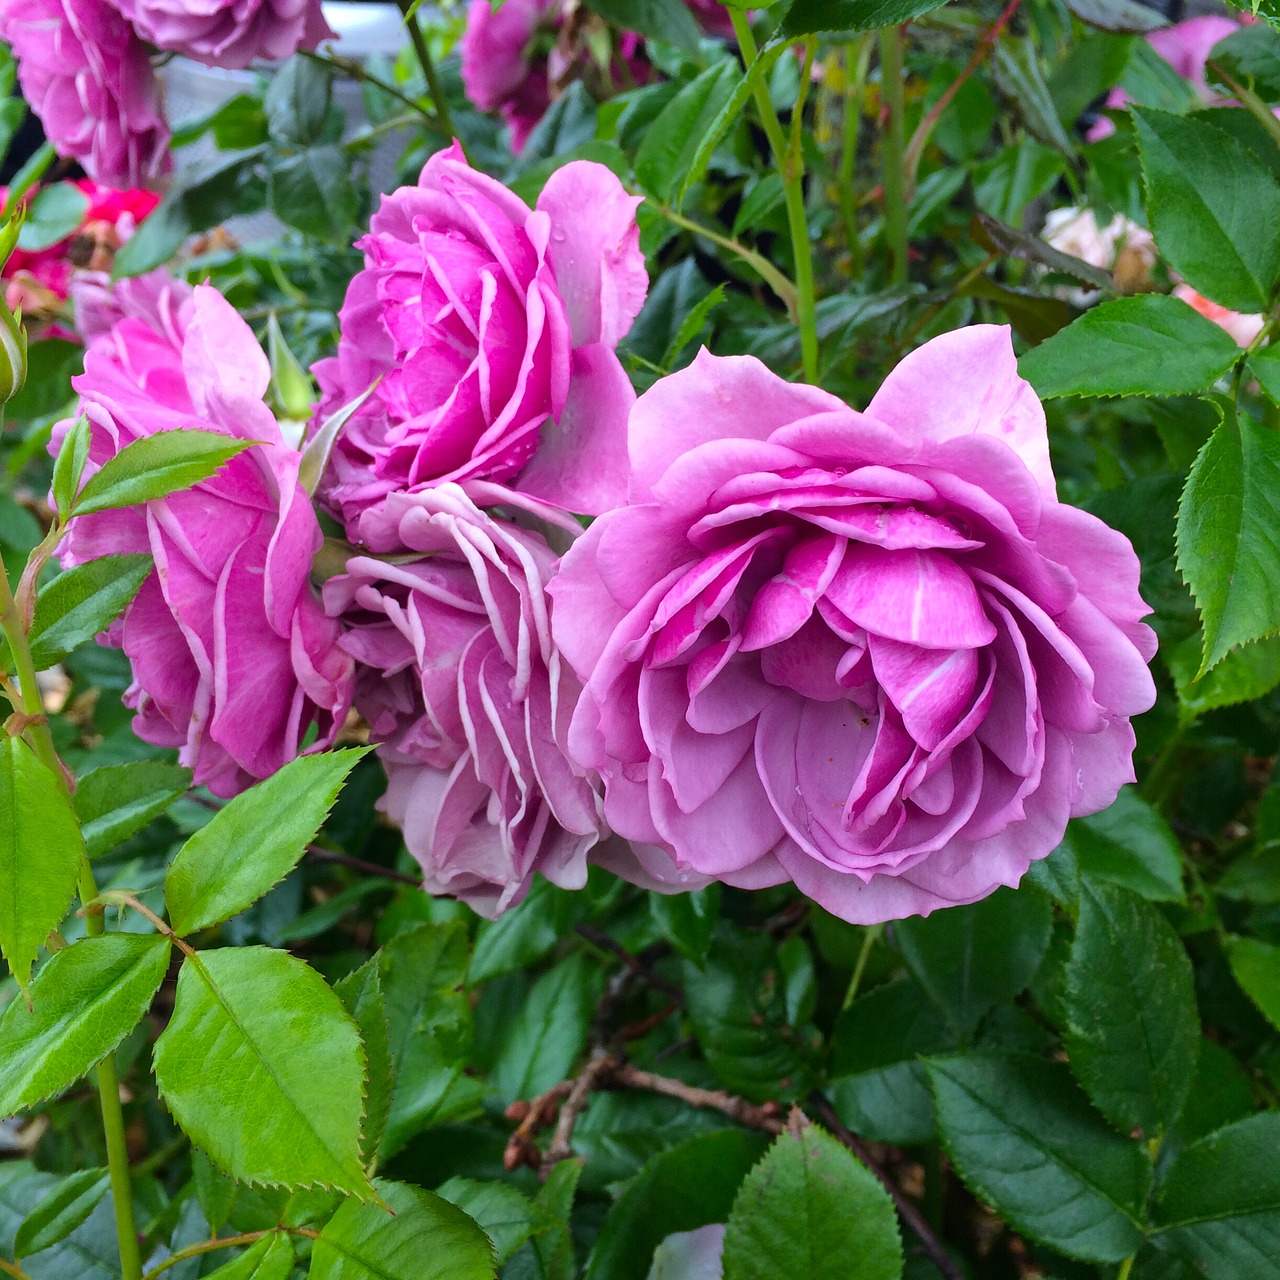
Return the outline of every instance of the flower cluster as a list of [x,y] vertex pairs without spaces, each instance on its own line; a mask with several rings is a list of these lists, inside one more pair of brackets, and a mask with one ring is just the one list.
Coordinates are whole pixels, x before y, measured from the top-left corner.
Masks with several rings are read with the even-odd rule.
[[520,901],[536,872],[565,887],[582,886],[590,861],[663,892],[719,881],[746,888],[790,882],[841,918],[870,923],[975,900],[1017,880],[1060,842],[1068,818],[1102,809],[1132,777],[1133,717],[1154,701],[1136,555],[1124,536],[1057,499],[1042,406],[1018,373],[1008,330],[981,324],[933,339],[893,368],[865,410],[779,377],[754,358],[701,355],[636,398],[617,353],[648,288],[632,198],[605,167],[580,160],[555,171],[534,208],[469,166],[457,146],[430,159],[417,184],[383,198],[342,311],[338,353],[315,368],[322,392],[310,449],[331,449],[317,499],[344,526],[349,548],[318,596],[307,579],[320,534],[291,449],[263,404],[268,365],[245,326],[215,292],[145,280],[93,301],[82,401],[93,427],[92,466],[142,434],[194,424],[259,442],[192,493],[84,521],[65,548],[70,561],[114,551],[149,549],[157,570],[108,639],[131,657],[139,734],[180,749],[199,780],[226,794],[266,775],[299,750],[332,742],[352,703],[387,769],[384,811],[401,829],[431,891],[456,895],[490,916]]
[[317,0],[59,0],[0,0],[0,37],[13,47],[21,89],[59,155],[76,159],[99,182],[130,187],[145,184],[170,168],[169,131],[147,46],[221,67],[241,68],[260,58],[281,59],[301,48],[311,49],[331,34]]

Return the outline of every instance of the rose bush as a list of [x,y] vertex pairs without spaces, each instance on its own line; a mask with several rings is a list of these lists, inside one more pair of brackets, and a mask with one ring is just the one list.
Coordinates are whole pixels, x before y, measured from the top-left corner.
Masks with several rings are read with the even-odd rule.
[[326,495],[350,526],[362,511],[391,492],[412,492],[444,481],[477,478],[503,482],[570,510],[598,513],[620,498],[625,486],[626,415],[635,396],[613,350],[643,305],[648,280],[634,216],[637,203],[605,167],[588,162],[570,163],[553,173],[533,210],[498,182],[470,167],[457,144],[429,159],[416,185],[385,198],[362,242],[367,264],[351,283],[341,314],[342,336],[337,355],[316,365],[323,417],[377,384],[336,445]]
[[[375,548],[406,548],[423,558],[394,564],[361,555],[347,561],[347,573],[326,583],[325,604],[347,627],[342,645],[357,661],[356,707],[367,722],[389,779],[383,809],[402,830],[430,891],[459,897],[487,916],[519,903],[536,871],[565,888],[582,888],[586,879],[586,853],[601,836],[598,798],[589,783],[569,766],[563,745],[579,687],[552,642],[546,587],[558,560],[542,535],[481,510],[459,486],[448,483],[412,494],[393,494],[359,520],[360,540]],[[505,497],[482,484],[472,490],[481,501]]]
[[1150,708],[1156,693],[1147,665],[1156,647],[1137,588],[1139,564],[1127,539],[1056,498],[1043,413],[1032,389],[1018,377],[1007,329],[977,325],[933,340],[900,363],[861,414],[819,390],[785,383],[752,358],[700,357],[643,395],[630,416],[630,503],[600,518],[570,550],[553,584],[555,638],[585,686],[568,739],[577,763],[602,773],[609,826],[635,843],[643,880],[686,887],[696,876],[756,887],[789,879],[836,916],[867,924],[974,900],[1019,881],[1031,862],[1054,851],[1070,817],[1102,810],[1133,777],[1130,717]]
[[[91,429],[87,476],[133,441],[164,431],[195,427],[259,442],[227,463],[218,475],[189,490],[137,507],[79,517],[58,552],[66,567],[109,554],[150,553],[156,568],[106,639],[128,655],[134,678],[124,702],[135,709],[134,730],[142,740],[176,749],[199,783],[226,797],[275,772],[303,750],[331,746],[350,705],[353,663],[337,648],[338,626],[326,616],[308,582],[310,561],[322,538],[308,495],[298,484],[299,453],[285,443],[263,399],[271,371],[249,328],[217,292],[203,285],[193,291],[152,278],[112,300],[120,318],[106,328],[90,306],[85,372],[74,383]],[[72,424],[65,422],[53,433],[55,450]]]

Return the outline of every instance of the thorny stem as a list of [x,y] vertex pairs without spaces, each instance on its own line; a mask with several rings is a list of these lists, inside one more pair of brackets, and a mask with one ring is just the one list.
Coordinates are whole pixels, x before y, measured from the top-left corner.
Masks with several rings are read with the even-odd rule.
[[882,140],[883,216],[886,241],[891,258],[891,284],[904,285],[908,279],[906,181],[904,150],[904,125],[905,99],[903,79],[903,42],[902,27],[884,27],[880,33],[881,68],[880,72],[881,98],[888,115],[887,124]]
[[959,90],[989,53],[999,36],[1024,0],[1009,0],[1007,6],[991,25],[983,32],[974,51],[965,67],[925,116],[914,132],[905,153],[904,165],[908,198],[914,187],[923,152],[938,120]]
[[[259,1240],[280,1231],[280,1227],[267,1230],[246,1233],[234,1236],[211,1239],[194,1244],[171,1254],[158,1265],[146,1273],[142,1280],[153,1280],[172,1267],[188,1259],[224,1249],[254,1244]],[[284,1230],[297,1234],[303,1234],[302,1230],[286,1228]]]
[[[142,1266],[132,1196],[128,1155],[115,1059],[110,1055],[95,1069],[103,1121],[123,1280],[141,1280]],[[62,788],[69,793],[68,782],[48,729],[27,634],[27,625],[14,598],[7,574],[0,570],[0,625],[9,643],[17,671],[24,710],[32,719],[27,729],[38,758],[48,767]],[[79,876],[79,892],[85,904],[97,897],[97,887],[87,858],[82,858]],[[100,914],[86,913],[86,931],[91,937],[103,934],[105,925]]]
[[[797,298],[796,321],[799,331],[805,379],[816,384],[819,372],[813,268],[803,188],[804,166],[799,123],[807,90],[806,79],[810,73],[815,46],[812,38],[807,42],[801,85],[793,115],[793,135],[789,144],[772,103],[768,85],[762,77],[756,81],[754,98],[783,183],[795,269]],[[728,10],[748,74],[759,56],[745,11],[735,7]]]
[[648,207],[678,227],[701,236],[715,244],[730,251],[747,263],[757,272],[786,308],[791,319],[795,321],[798,315],[798,291],[796,286],[768,260],[742,243],[690,219],[661,203],[648,202]]
[[425,78],[439,125],[448,137],[452,137],[454,132],[446,97],[436,69],[417,19],[409,0],[396,0],[404,15],[406,27]]
[[858,993],[871,950],[883,931],[883,923],[866,927],[851,979],[841,1007],[842,1012],[850,1007]]

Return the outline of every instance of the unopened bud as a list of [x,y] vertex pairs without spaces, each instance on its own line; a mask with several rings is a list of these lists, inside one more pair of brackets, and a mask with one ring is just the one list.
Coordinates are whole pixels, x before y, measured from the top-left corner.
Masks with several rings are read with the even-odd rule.
[[27,377],[27,336],[21,322],[21,316],[0,302],[0,404],[9,401],[22,389]]

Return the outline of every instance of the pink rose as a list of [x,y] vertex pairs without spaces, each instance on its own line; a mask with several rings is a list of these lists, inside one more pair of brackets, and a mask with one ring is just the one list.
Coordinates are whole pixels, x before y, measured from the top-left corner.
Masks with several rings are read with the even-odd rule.
[[[1220,15],[1204,15],[1146,33],[1144,38],[1177,75],[1191,84],[1203,103],[1215,102],[1217,96],[1209,87],[1206,80],[1206,65],[1210,51],[1219,42],[1240,28],[1235,19]],[[1103,114],[1091,127],[1086,136],[1088,142],[1094,142],[1111,135],[1115,129],[1114,123]],[[1119,110],[1128,103],[1129,98],[1124,89],[1115,86],[1108,95],[1103,106],[1109,110]]]
[[1249,347],[1265,325],[1266,316],[1262,314],[1236,312],[1214,302],[1200,294],[1184,282],[1173,289],[1173,296],[1185,302],[1206,318],[1218,325],[1242,348]]
[[163,51],[176,52],[210,66],[232,69],[246,68],[256,60],[283,60],[301,49],[314,50],[321,41],[334,35],[324,18],[319,0],[114,0],[121,13],[133,23],[140,35]]
[[[356,706],[368,723],[390,781],[382,807],[404,831],[407,847],[422,866],[427,892],[456,895],[491,917],[522,900],[535,870],[565,888],[582,888],[586,877],[586,852],[601,836],[598,796],[565,760],[564,741],[578,686],[552,643],[545,589],[557,560],[542,536],[482,511],[458,485],[446,484],[414,494],[393,494],[359,521],[361,538],[374,547],[405,547],[423,557],[405,564],[355,556],[344,575],[325,584],[325,604],[349,628],[341,644],[358,662]],[[489,503],[505,495],[479,481],[476,497]]]
[[466,30],[461,43],[461,72],[466,95],[481,112],[501,111],[511,130],[511,149],[518,154],[551,102],[546,54],[536,58],[531,48],[540,29],[546,30],[549,42],[560,25],[559,0],[509,0],[495,12],[488,0],[472,0],[468,9]]
[[1007,328],[980,325],[938,337],[904,359],[862,414],[820,390],[783,381],[754,359],[700,356],[691,367],[661,380],[637,402],[630,421],[631,502],[603,516],[570,548],[552,585],[554,637],[585,687],[568,735],[572,758],[604,776],[606,821],[637,845],[633,879],[675,885],[715,879],[750,888],[790,880],[828,910],[852,922],[877,922],[978,899],[1021,878],[1029,864],[1057,847],[1069,817],[1101,810],[1133,776],[1131,717],[1151,707],[1155,689],[1146,665],[1156,646],[1138,590],[1139,563],[1128,541],[1093,517],[1057,501],[1042,406],[1018,374]]
[[45,133],[60,155],[77,159],[97,181],[135,187],[170,168],[169,131],[162,114],[156,83],[145,48],[131,26],[107,0],[0,0],[0,36],[14,48],[23,95],[43,124]]
[[[301,752],[313,727],[317,736],[310,749],[328,747],[347,718],[354,664],[338,647],[339,627],[327,617],[309,584],[310,559],[323,540],[308,496],[298,483],[299,453],[283,443],[278,426],[262,400],[271,371],[249,327],[216,291],[206,286],[160,290],[152,280],[118,302],[124,317],[89,343],[84,373],[73,381],[91,425],[88,475],[132,441],[169,429],[196,427],[263,442],[228,462],[217,475],[194,488],[145,505],[76,518],[58,552],[65,566],[111,553],[148,552],[155,558],[155,570],[104,642],[124,649],[134,671],[124,702],[135,709],[134,732],[152,744],[179,749],[179,759],[214,793],[228,797],[275,772]],[[70,423],[55,430],[55,451]]]
[[628,196],[615,176],[602,165],[575,161],[553,173],[533,210],[500,183],[469,167],[457,145],[430,158],[416,187],[405,187],[385,198],[362,242],[367,265],[351,282],[341,314],[338,356],[316,364],[323,416],[360,395],[381,377],[372,396],[346,427],[333,452],[326,496],[352,527],[360,512],[392,492],[416,491],[450,480],[491,479],[578,512],[595,513],[620,501],[626,489],[626,416],[635,395],[614,351],[643,303],[648,282],[634,216],[639,199]]

